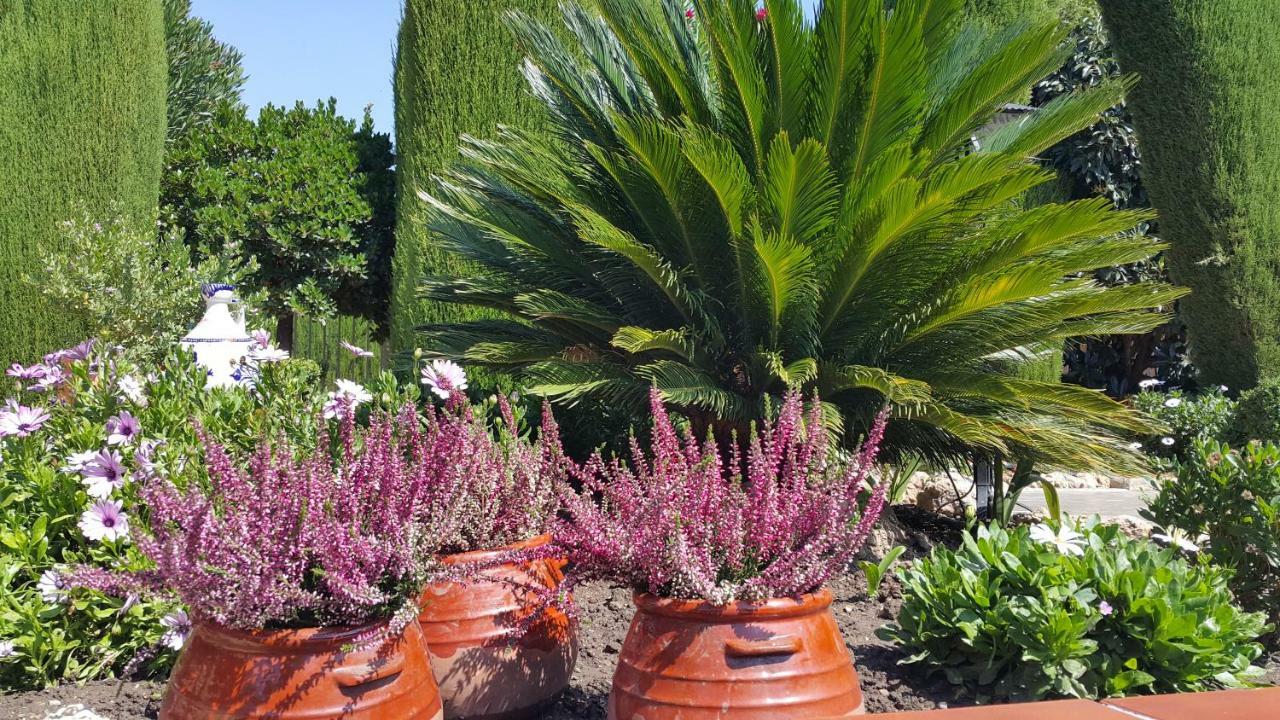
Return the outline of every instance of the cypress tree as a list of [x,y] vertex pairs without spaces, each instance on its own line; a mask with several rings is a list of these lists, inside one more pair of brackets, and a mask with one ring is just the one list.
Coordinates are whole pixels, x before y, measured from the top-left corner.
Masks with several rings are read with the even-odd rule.
[[38,251],[60,242],[60,222],[86,212],[105,218],[116,214],[140,223],[154,223],[166,126],[166,66],[163,14],[160,0],[112,0],[106,3],[77,0],[0,0],[0,361],[28,360],[59,345],[81,339],[82,327],[56,308],[49,307],[23,278],[36,271]]
[[545,20],[554,18],[560,0],[406,0],[399,33],[394,76],[397,162],[397,215],[396,248],[393,264],[391,343],[396,351],[413,347],[415,326],[475,318],[477,311],[417,299],[417,288],[424,274],[452,275],[469,272],[465,263],[436,246],[425,227],[423,204],[415,193],[455,160],[461,134],[492,137],[499,124],[528,128],[542,125],[543,108],[530,94],[520,71],[521,58],[502,18],[507,10],[517,10]]
[[1129,99],[1143,155],[1143,173],[1150,200],[1160,214],[1160,233],[1171,245],[1166,258],[1172,280],[1192,288],[1192,294],[1180,301],[1180,312],[1187,326],[1191,358],[1199,370],[1201,381],[1243,390],[1280,373],[1280,204],[1280,118],[1275,109],[1280,99],[1280,45],[1280,3],[1266,0],[1102,0],[1104,18],[1123,69],[1142,77]]

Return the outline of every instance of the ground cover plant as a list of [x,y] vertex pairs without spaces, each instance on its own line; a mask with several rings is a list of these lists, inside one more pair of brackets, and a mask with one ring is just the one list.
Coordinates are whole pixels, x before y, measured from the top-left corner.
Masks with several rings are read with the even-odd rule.
[[[1150,456],[1169,460],[1186,458],[1198,440],[1225,441],[1237,434],[1237,402],[1226,395],[1226,387],[1215,387],[1196,393],[1188,393],[1178,389],[1162,392],[1152,389],[1145,389],[1133,398],[1134,406],[1157,422],[1155,431],[1143,437],[1140,442],[1142,450]],[[1147,381],[1156,386],[1155,381]]]
[[830,577],[844,571],[871,531],[884,506],[888,482],[866,485],[882,436],[887,410],[879,414],[860,450],[852,458],[834,459],[820,403],[816,399],[805,408],[798,391],[789,391],[775,417],[725,453],[712,438],[701,440],[688,431],[679,435],[657,389],[651,391],[652,438],[647,452],[633,439],[629,466],[619,459],[606,460],[598,454],[570,471],[580,490],[564,486],[562,519],[552,526],[557,551],[567,551],[570,561],[568,587],[588,579],[602,579],[665,597],[704,600],[716,605],[816,592]]
[[1230,585],[1243,606],[1266,613],[1273,623],[1280,622],[1280,448],[1270,443],[1250,442],[1237,450],[1217,441],[1196,442],[1178,468],[1177,477],[1164,480],[1142,515],[1168,529],[1175,528],[1188,538],[1207,537],[1204,551],[1215,563],[1234,570]]
[[914,450],[934,458],[968,458],[974,446],[1054,466],[1132,468],[1137,464],[1122,434],[1144,426],[1137,415],[1093,391],[1020,377],[1019,366],[1072,336],[1143,332],[1165,321],[1161,311],[1182,291],[1156,281],[1104,288],[1090,271],[1152,256],[1162,246],[1129,230],[1151,216],[1147,211],[1116,211],[1105,198],[1022,207],[1020,197],[1055,176],[1028,159],[1091,123],[1118,100],[1128,81],[1110,82],[1056,99],[1024,122],[1006,124],[973,153],[969,137],[1065,60],[1064,29],[1055,21],[994,35],[960,22],[960,1],[880,3],[830,0],[811,23],[796,0],[695,0],[597,0],[590,8],[565,7],[568,41],[518,13],[512,20],[533,92],[550,108],[561,143],[507,129],[493,139],[467,139],[461,166],[424,191],[434,206],[433,228],[444,245],[485,267],[484,275],[425,279],[429,298],[499,309],[524,322],[490,320],[427,328],[424,340],[433,352],[522,373],[531,390],[566,403],[594,400],[640,413],[651,385],[699,426],[741,430],[793,382],[818,391],[850,425],[849,438],[864,433],[887,396],[895,402],[884,445],[888,455]]
[[1267,630],[1264,615],[1239,609],[1228,587],[1232,571],[1195,559],[1188,559],[1177,545],[1168,548],[1124,536],[1117,527],[1093,521],[1078,525],[1064,521],[1007,530],[983,525],[974,533],[965,532],[960,549],[939,548],[899,573],[905,599],[896,621],[881,631],[881,636],[900,645],[909,655],[904,661],[946,678],[981,700],[1034,700],[1052,697],[1094,698],[1134,694],[1187,692],[1246,685],[1263,673],[1254,663],[1264,650],[1255,640]]

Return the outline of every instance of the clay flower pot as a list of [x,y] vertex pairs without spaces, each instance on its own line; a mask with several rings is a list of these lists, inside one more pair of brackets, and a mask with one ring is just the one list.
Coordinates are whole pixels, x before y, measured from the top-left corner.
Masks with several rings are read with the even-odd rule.
[[352,646],[377,625],[349,628],[328,628],[270,631],[238,631],[206,623],[196,625],[171,675],[159,716],[166,720],[244,719],[265,718],[280,720],[327,717],[366,720],[437,720],[442,717],[442,704],[430,669],[423,637],[417,623],[411,623],[400,636],[365,649]]
[[858,677],[830,609],[831,595],[826,589],[798,598],[773,599],[761,604],[736,603],[720,607],[705,602],[664,599],[645,593],[634,594],[637,611],[621,650],[607,706],[610,720],[694,720],[720,718],[739,720],[772,720],[851,717],[865,713]]
[[[530,620],[534,591],[518,587],[555,587],[561,582],[563,561],[540,560],[527,563],[506,563],[482,571],[473,583],[462,586],[450,583],[431,584],[423,592],[419,620],[427,642],[432,668],[441,690],[446,718],[499,719],[535,717],[567,687],[577,658],[577,631],[570,619],[557,609],[546,609],[523,636],[511,643],[516,625]],[[493,561],[505,551],[542,546],[551,540],[546,535],[496,550],[461,553],[443,558],[447,564]]]

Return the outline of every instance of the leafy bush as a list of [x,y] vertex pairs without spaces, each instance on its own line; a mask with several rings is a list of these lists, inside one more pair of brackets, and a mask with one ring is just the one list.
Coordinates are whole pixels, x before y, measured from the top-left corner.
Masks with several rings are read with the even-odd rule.
[[1241,393],[1237,409],[1235,423],[1231,436],[1231,442],[1242,445],[1252,440],[1276,443],[1280,443],[1280,379],[1265,380],[1256,387]]
[[167,107],[168,123],[167,142],[179,142],[210,124],[219,106],[228,103],[239,104],[246,79],[242,63],[243,55],[235,48],[214,38],[212,23],[191,15],[191,0],[164,0],[165,46],[168,66]]
[[[249,447],[260,433],[310,438],[320,409],[314,364],[291,362],[263,365],[253,393],[239,388],[205,391],[205,372],[176,350],[154,367],[139,367],[110,350],[88,344],[50,356],[42,364],[8,369],[9,399],[0,415],[0,536],[0,641],[13,642],[13,653],[0,659],[0,687],[21,688],[120,674],[166,636],[160,620],[171,607],[167,603],[90,594],[69,598],[55,583],[61,567],[82,563],[121,569],[139,569],[142,559],[127,535],[141,520],[136,481],[155,475],[176,476],[197,457],[198,439],[191,419],[196,418],[216,437],[237,447]],[[152,659],[150,669],[162,669],[174,656],[167,651]]]
[[1153,256],[1161,247],[1150,239],[1123,233],[1150,217],[1146,211],[1116,211],[1105,198],[1022,207],[1015,200],[1054,177],[1028,159],[1090,124],[1123,93],[1125,80],[1063,96],[1025,122],[1005,124],[988,136],[981,152],[962,152],[974,133],[1062,63],[1066,30],[1054,19],[997,35],[962,26],[962,0],[904,3],[829,0],[812,21],[797,0],[770,0],[761,15],[749,0],[698,0],[690,17],[684,0],[618,0],[566,9],[567,46],[556,32],[520,14],[513,22],[533,91],[550,108],[558,139],[502,130],[494,140],[466,139],[462,163],[434,188],[432,226],[443,245],[484,266],[485,273],[426,278],[429,298],[504,311],[525,322],[486,320],[426,328],[425,347],[439,354],[522,374],[532,391],[571,405],[595,400],[642,417],[646,393],[654,385],[699,427],[741,434],[792,384],[815,390],[838,410],[855,437],[866,431],[887,396],[898,407],[885,436],[885,454],[968,460],[976,449],[1058,466],[1127,469],[1139,465],[1121,435],[1142,431],[1140,418],[1098,392],[1018,377],[1017,365],[1073,336],[1141,332],[1165,322],[1162,311],[1183,291],[1155,281],[1107,289],[1089,277],[1094,270]]
[[377,320],[385,316],[387,269],[369,266],[371,261],[389,263],[392,158],[388,138],[373,132],[370,119],[360,126],[338,115],[334,100],[309,109],[300,103],[289,109],[268,105],[261,110],[256,124],[245,116],[242,108],[223,105],[208,128],[171,149],[161,194],[163,223],[185,231],[185,240],[199,251],[257,263],[248,284],[265,290],[262,309],[277,320],[277,341],[286,349],[292,349],[294,312],[327,318],[340,311],[356,310]]
[[1162,427],[1161,432],[1142,438],[1142,449],[1150,455],[1163,458],[1181,458],[1187,456],[1197,440],[1224,440],[1234,432],[1238,404],[1225,395],[1221,387],[1194,395],[1187,394],[1179,390],[1172,390],[1167,393],[1144,391],[1135,396],[1134,405],[1139,410],[1155,419]]
[[1242,605],[1248,608],[1267,612],[1273,622],[1280,621],[1280,448],[1270,443],[1250,443],[1237,450],[1216,442],[1198,442],[1178,469],[1177,480],[1166,480],[1142,515],[1168,528],[1173,526],[1193,537],[1205,534],[1209,539],[1207,551],[1215,562],[1235,570],[1231,585]]
[[880,630],[881,636],[902,646],[910,655],[904,663],[917,664],[985,700],[1025,700],[1059,696],[1093,698],[1132,694],[1193,691],[1243,685],[1263,672],[1252,663],[1263,651],[1254,641],[1266,629],[1263,615],[1246,613],[1235,606],[1227,586],[1231,572],[1206,563],[1188,561],[1174,550],[1126,537],[1114,526],[1100,525],[1096,520],[1075,528],[1041,526],[1004,530],[994,526],[981,526],[975,536],[965,532],[961,549],[939,548],[899,573],[905,597],[896,623]]
[[[123,345],[126,355],[136,363],[150,364],[159,360],[199,319],[205,306],[199,287],[207,281],[240,283],[254,270],[214,256],[192,264],[189,250],[177,233],[165,232],[158,237],[153,226],[140,231],[119,217],[99,223],[87,216],[62,223],[64,241],[42,254],[42,274],[25,279],[54,305],[83,319],[92,335],[107,346]],[[253,309],[252,295],[242,296]]]

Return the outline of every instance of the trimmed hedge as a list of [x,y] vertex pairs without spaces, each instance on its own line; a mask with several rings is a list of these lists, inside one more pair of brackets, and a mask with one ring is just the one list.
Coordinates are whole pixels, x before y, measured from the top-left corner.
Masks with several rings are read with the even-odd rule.
[[558,0],[406,0],[399,34],[394,78],[395,98],[398,200],[396,246],[393,267],[391,342],[396,351],[414,347],[414,328],[422,324],[457,321],[477,317],[476,310],[419,300],[416,289],[424,273],[450,275],[468,272],[466,264],[435,246],[425,227],[423,204],[416,194],[456,158],[460,134],[491,137],[499,124],[529,128],[542,126],[544,109],[531,96],[519,70],[521,58],[501,16],[512,9],[547,20],[557,16]]
[[140,223],[154,223],[166,126],[166,67],[163,14],[160,0],[112,0],[106,3],[77,0],[0,0],[0,361],[28,360],[59,345],[83,339],[81,323],[45,303],[22,278],[38,271],[38,250],[60,241],[59,222],[88,213],[105,218],[118,214]]
[[1160,233],[1171,245],[1166,261],[1173,281],[1192,287],[1193,293],[1179,302],[1188,330],[1191,358],[1199,369],[1201,383],[1226,385],[1233,391],[1249,389],[1265,378],[1280,376],[1280,215],[1280,116],[1274,111],[1280,99],[1280,40],[1280,3],[1261,0],[1102,0],[1103,15],[1123,69],[1143,77],[1129,98],[1143,155],[1144,177],[1152,203],[1160,213]]

